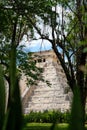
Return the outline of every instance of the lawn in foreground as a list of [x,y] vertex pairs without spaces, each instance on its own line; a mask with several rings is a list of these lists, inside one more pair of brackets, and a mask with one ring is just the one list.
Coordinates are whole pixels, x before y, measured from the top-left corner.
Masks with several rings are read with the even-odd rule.
[[[50,130],[50,129],[52,125],[51,123],[29,123],[25,126],[27,127],[22,130]],[[61,124],[57,124],[55,128],[55,130],[67,130],[68,128],[68,124],[63,123]]]
[[[52,125],[51,123],[28,123],[24,129],[22,130],[50,130],[50,129]],[[55,130],[68,130],[68,124],[64,123],[60,123],[62,124],[57,124],[55,128]],[[85,129],[86,128],[85,130],[87,130],[87,125],[86,125]]]

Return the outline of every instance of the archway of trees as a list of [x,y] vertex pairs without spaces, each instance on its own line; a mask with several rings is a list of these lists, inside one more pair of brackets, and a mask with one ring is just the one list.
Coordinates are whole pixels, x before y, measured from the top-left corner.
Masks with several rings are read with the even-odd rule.
[[[52,44],[52,48],[56,54],[62,66],[67,78],[68,83],[74,94],[74,89],[78,87],[80,92],[80,96],[82,109],[82,116],[83,124],[84,126],[85,108],[87,92],[87,72],[86,68],[87,54],[87,24],[87,4],[86,0],[75,0],[71,1],[64,0],[66,1],[59,0],[53,1],[55,0],[33,0],[35,1],[30,0],[18,1],[14,0],[12,1],[8,0],[5,0],[0,2],[0,26],[0,37],[1,35],[0,42],[0,64],[4,66],[5,74],[4,73],[5,78],[9,81],[10,85],[10,89],[11,99],[12,103],[13,103],[14,91],[16,91],[15,82],[16,84],[16,65],[17,49],[20,43],[24,36],[28,39],[37,39],[35,38],[34,37],[34,30],[36,30],[39,35],[39,39],[43,39],[47,40]],[[39,25],[42,23],[44,27],[48,27],[47,31],[43,32]],[[25,68],[21,68],[25,70],[26,70],[26,66]],[[58,10],[59,6],[61,11]],[[34,75],[29,75],[34,77]],[[67,65],[66,62],[66,58],[67,60]],[[30,74],[29,72],[28,75]],[[15,105],[11,106],[12,107]]]

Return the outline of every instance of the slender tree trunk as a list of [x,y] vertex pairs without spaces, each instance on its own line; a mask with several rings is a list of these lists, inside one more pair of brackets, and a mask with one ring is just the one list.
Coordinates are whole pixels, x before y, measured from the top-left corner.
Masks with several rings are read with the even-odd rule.
[[11,102],[11,85],[9,81],[9,86],[8,95],[7,108],[7,112],[9,110]]
[[86,93],[81,91],[80,90],[81,100],[82,110],[82,114],[81,112],[83,121],[83,127],[85,124],[85,111],[86,99]]
[[16,45],[15,41],[16,37],[17,21],[17,19],[14,24],[12,39],[11,47],[10,58],[10,68],[9,72],[10,70],[9,74],[10,78],[9,87],[9,95],[8,104],[8,108],[6,114],[5,122],[3,128],[3,130],[21,130],[22,128],[22,114],[21,101],[20,94],[19,85],[19,81],[16,74]]

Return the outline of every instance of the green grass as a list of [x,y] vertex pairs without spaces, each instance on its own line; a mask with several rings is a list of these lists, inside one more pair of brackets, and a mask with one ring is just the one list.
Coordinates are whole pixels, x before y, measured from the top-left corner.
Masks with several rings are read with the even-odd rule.
[[[24,129],[22,130],[50,130],[50,128],[52,124],[50,123],[28,123]],[[60,123],[62,124],[57,124],[55,128],[55,130],[68,130],[68,124],[64,123]],[[84,130],[87,130],[87,126],[86,124],[86,129]]]
[[[28,123],[24,129],[22,130],[50,130],[50,128],[52,124],[50,123]],[[68,124],[63,123],[61,124],[57,124],[55,128],[55,130],[67,130],[68,128]]]

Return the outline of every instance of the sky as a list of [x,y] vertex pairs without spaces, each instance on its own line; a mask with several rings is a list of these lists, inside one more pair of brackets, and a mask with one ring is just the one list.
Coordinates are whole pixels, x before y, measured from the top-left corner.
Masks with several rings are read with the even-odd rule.
[[[47,50],[51,50],[52,48],[52,47],[51,43],[47,40],[43,39],[45,40],[42,40],[36,30],[34,33],[34,35],[35,39],[38,39],[36,40],[31,40],[30,38],[30,40],[26,38],[28,37],[24,36],[22,41],[21,41],[20,45],[24,45],[25,47],[22,49],[26,52],[37,52]],[[43,28],[43,26],[41,25],[42,30]]]
[[25,47],[23,49],[24,51],[29,52],[35,52],[47,50],[51,50],[52,48],[51,43],[46,40],[35,40],[31,42],[29,43],[30,42],[26,42]]

